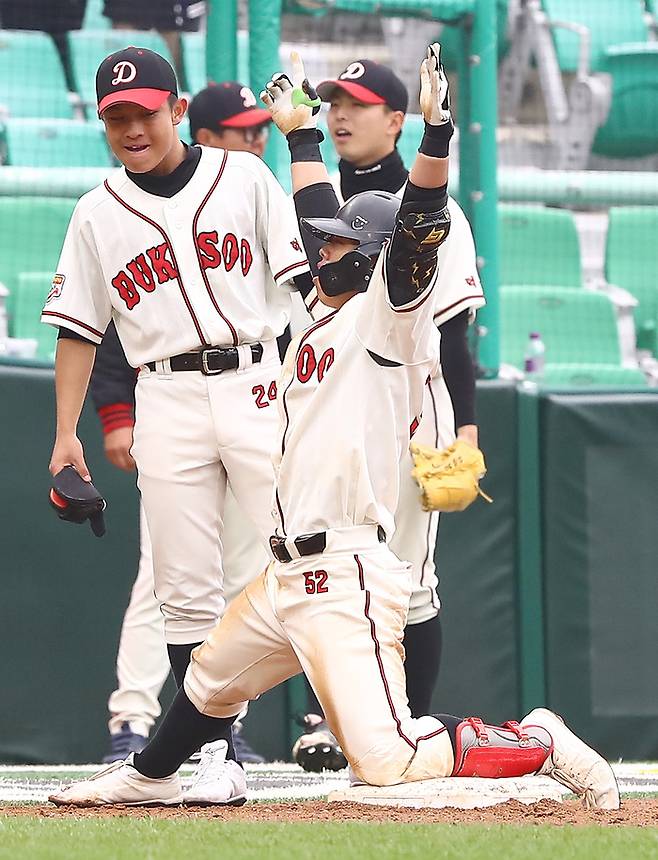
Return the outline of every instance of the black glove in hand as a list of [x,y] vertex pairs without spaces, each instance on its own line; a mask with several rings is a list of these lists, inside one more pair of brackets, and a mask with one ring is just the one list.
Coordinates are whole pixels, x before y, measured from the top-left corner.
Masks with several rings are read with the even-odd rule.
[[82,479],[73,466],[65,466],[53,479],[52,488],[49,495],[50,504],[60,519],[77,524],[84,523],[88,518],[92,530],[95,536],[102,537],[105,533],[105,526],[103,512],[106,506],[106,502],[91,482]]

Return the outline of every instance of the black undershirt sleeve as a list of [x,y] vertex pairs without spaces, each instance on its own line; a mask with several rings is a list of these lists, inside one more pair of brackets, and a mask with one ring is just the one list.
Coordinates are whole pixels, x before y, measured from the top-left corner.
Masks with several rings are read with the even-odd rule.
[[[448,206],[447,185],[431,188],[424,188],[414,185],[409,179],[407,183],[387,257],[386,267],[389,296],[392,304],[396,307],[400,307],[410,302],[428,286],[436,269],[438,245],[434,246],[421,241],[425,232],[427,237],[436,232],[433,228],[434,218]],[[418,224],[410,230],[402,229],[402,224]]]
[[72,330],[68,329],[64,327],[59,327],[58,332],[58,339],[67,339],[78,340],[97,346],[97,344],[89,339]]
[[[334,217],[339,208],[339,202],[331,182],[321,182],[306,187],[295,193],[294,200],[298,221],[302,218]],[[300,224],[300,231],[311,269],[311,275],[316,276],[318,272],[317,267],[319,260],[319,249],[325,243],[319,238],[314,236]]]
[[444,379],[452,401],[455,419],[455,428],[476,423],[475,412],[475,375],[473,361],[468,346],[467,334],[469,319],[469,311],[465,310],[438,327],[441,334],[440,351],[441,365]]

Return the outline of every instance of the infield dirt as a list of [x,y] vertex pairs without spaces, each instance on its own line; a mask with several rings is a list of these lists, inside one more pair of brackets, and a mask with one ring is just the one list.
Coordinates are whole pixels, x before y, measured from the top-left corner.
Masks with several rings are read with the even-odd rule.
[[165,819],[206,819],[241,822],[286,822],[349,821],[410,824],[453,823],[574,826],[599,825],[606,827],[658,827],[658,798],[635,798],[623,801],[620,811],[585,810],[579,801],[556,802],[546,799],[530,806],[514,801],[483,809],[466,810],[450,808],[440,809],[417,809],[373,806],[349,803],[304,802],[294,803],[251,803],[239,808],[225,807],[192,808],[178,807],[133,807],[121,806],[94,808],[60,807],[49,805],[0,805],[0,815],[36,817],[54,819],[70,817],[79,818],[147,817]]

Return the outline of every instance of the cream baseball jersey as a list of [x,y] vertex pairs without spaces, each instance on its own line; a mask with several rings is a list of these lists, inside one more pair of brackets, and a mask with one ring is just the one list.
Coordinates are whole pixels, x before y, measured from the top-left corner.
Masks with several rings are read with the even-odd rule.
[[41,321],[69,328],[98,344],[112,317],[129,362],[133,367],[211,345],[230,345],[269,340],[281,334],[290,317],[290,293],[284,286],[296,275],[308,269],[293,206],[270,171],[257,156],[203,147],[198,167],[185,187],[169,199],[143,192],[121,168],[79,201],[69,226],[54,282]]
[[438,333],[426,308],[433,298],[431,287],[409,304],[396,308],[389,303],[382,251],[367,291],[350,299],[339,311],[329,314],[296,337],[288,347],[279,384],[280,434],[273,458],[276,480],[274,512],[278,534],[290,536],[363,524],[380,524],[388,535],[392,535],[399,490],[400,458],[406,453],[421,412],[425,379],[433,372],[438,353]]

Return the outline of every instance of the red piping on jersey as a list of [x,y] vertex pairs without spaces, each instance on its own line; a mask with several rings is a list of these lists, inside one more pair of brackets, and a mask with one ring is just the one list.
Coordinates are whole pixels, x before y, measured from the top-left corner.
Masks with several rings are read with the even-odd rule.
[[181,270],[177,262],[173,247],[168,236],[161,226],[144,214],[139,212],[133,208],[116,193],[110,186],[108,180],[105,180],[104,186],[108,192],[116,201],[130,212],[148,223],[158,231],[164,240],[171,254],[173,262],[177,272],[177,281],[186,306],[195,326],[199,338],[202,346],[208,345],[187,295],[182,281]]
[[304,258],[304,260],[294,263],[286,267],[282,270],[273,276],[276,282],[280,277],[293,269],[297,268],[304,265],[308,265],[308,260]]
[[[428,516],[428,520],[426,538],[426,553],[421,568],[421,578],[420,583],[421,587],[426,587],[424,583],[425,573],[425,567],[427,563],[431,549],[430,535],[431,533],[433,518],[438,517],[438,513],[431,512]],[[435,438],[434,447],[438,449],[438,418],[436,402],[429,377],[426,384],[432,403],[432,412],[434,419]],[[437,611],[441,608],[435,605],[435,589],[429,586],[431,604]]]
[[236,330],[229,320],[222,312],[213,293],[205,270],[202,264],[200,251],[196,240],[197,232],[197,225],[200,214],[210,197],[216,188],[222,176],[228,157],[228,150],[224,152],[224,156],[217,175],[205,197],[197,210],[193,219],[192,226],[193,242],[196,252],[200,271],[207,291],[213,305],[220,316],[230,330],[233,341],[233,345],[238,345],[239,339]]
[[[296,371],[294,370],[291,378],[282,395],[282,403],[286,418],[286,424],[282,435],[281,452],[282,458],[285,451],[285,442],[290,420],[286,400],[286,394],[294,381]],[[336,310],[309,327],[302,337],[298,345],[296,356],[297,359],[302,346],[310,335],[323,325],[332,320],[337,312]],[[285,524],[283,512],[279,497],[278,484],[275,489],[275,499],[280,515],[283,534],[285,534]]]
[[468,301],[472,299],[484,299],[483,293],[478,293],[480,294],[469,295],[462,298],[448,306],[440,310],[433,315],[433,320],[445,313],[462,303]]
[[395,313],[403,313],[412,312],[416,310],[424,304],[427,300],[433,293],[433,287],[428,287],[424,296],[414,305],[410,307],[400,308],[392,305],[392,308]]
[[359,556],[355,554],[354,558],[358,567],[360,588],[365,594],[364,614],[370,625],[371,637],[375,646],[375,650],[380,676],[382,680],[391,713],[396,725],[398,735],[416,752],[420,742],[437,736],[446,731],[446,727],[442,725],[437,729],[425,735],[420,736],[414,741],[406,736],[402,729],[400,720],[396,713],[381,657],[381,651],[379,642],[377,638],[376,627],[374,621],[369,614],[370,602],[370,591],[365,588],[364,571]]
[[52,316],[60,318],[76,324],[88,331],[103,339],[103,333],[80,321],[70,316],[58,312],[42,310],[42,315],[47,316]]
[[355,553],[354,558],[358,568],[360,589],[364,592],[365,596],[364,614],[370,625],[370,633],[374,644],[376,657],[379,669],[379,673],[383,683],[390,711],[396,725],[398,736],[416,751],[417,744],[405,735],[402,729],[400,720],[397,715],[390,691],[383,664],[380,651],[380,645],[377,638],[376,627],[374,622],[369,614],[370,600],[370,591],[365,588],[363,567],[359,558]]

